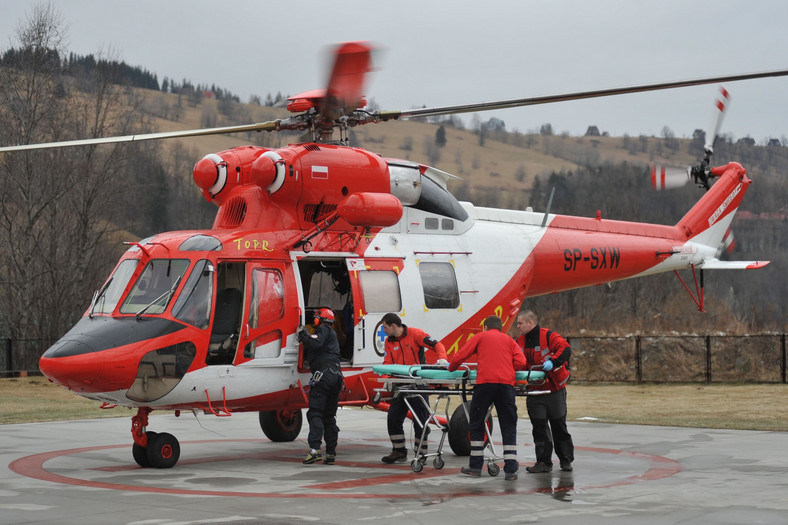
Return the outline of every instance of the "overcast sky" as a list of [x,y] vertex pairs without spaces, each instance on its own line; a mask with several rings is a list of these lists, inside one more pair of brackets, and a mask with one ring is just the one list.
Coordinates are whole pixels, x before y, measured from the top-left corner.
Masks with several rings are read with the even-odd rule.
[[[398,0],[394,1],[234,0],[63,0],[54,3],[68,29],[69,50],[81,55],[102,53],[166,77],[225,88],[247,101],[250,95],[292,94],[324,86],[326,48],[342,41],[369,40],[382,49],[365,91],[383,110],[443,106],[771,70],[788,69],[788,2],[777,0],[663,0],[650,2],[625,0]],[[592,124],[613,135],[659,134],[666,125],[679,137],[690,136],[695,128],[708,129],[717,87],[712,85],[684,89],[482,113],[483,120],[495,116],[504,120],[509,130],[530,131],[550,122],[554,131],[580,135]],[[730,83],[726,85],[733,98],[721,130],[737,138],[750,136],[760,143],[769,137],[788,138],[788,81],[788,77]],[[0,0],[0,42],[3,50],[14,44],[16,30],[40,0]]]

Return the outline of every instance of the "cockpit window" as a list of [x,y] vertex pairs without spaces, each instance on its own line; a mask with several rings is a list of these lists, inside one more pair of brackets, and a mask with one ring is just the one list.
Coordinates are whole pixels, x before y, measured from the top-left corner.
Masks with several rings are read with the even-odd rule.
[[179,246],[179,250],[184,251],[219,251],[223,248],[221,243],[216,237],[200,234],[191,237],[185,241]]
[[95,295],[96,299],[92,309],[91,314],[111,314],[114,310],[135,270],[139,262],[137,259],[127,259],[120,263],[111,277]]
[[143,311],[147,314],[161,314],[166,308],[172,295],[174,286],[183,276],[189,265],[189,261],[185,259],[153,259],[148,263],[121,307],[120,312],[126,314],[136,314]]
[[173,314],[175,318],[202,329],[208,326],[211,313],[214,266],[208,260],[200,260],[196,264],[173,307]]

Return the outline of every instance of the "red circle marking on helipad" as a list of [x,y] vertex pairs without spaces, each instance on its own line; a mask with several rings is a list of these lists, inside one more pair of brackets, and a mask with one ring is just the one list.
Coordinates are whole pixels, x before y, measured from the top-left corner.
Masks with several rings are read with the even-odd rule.
[[[118,490],[167,494],[270,498],[302,498],[395,499],[414,498],[414,494],[378,493],[349,493],[336,491],[354,488],[388,484],[442,476],[458,476],[458,469],[430,470],[417,473],[410,471],[405,472],[400,464],[396,474],[317,484],[304,485],[302,492],[248,492],[180,489],[167,487],[143,486],[95,481],[66,476],[48,471],[44,466],[46,462],[55,458],[88,452],[118,448],[127,448],[129,444],[78,448],[35,454],[17,459],[9,464],[9,470],[24,476],[45,481],[70,485]],[[575,449],[596,453],[612,454],[636,459],[648,464],[649,468],[641,474],[630,475],[621,479],[594,485],[583,485],[583,490],[604,488],[660,479],[674,475],[682,470],[681,463],[668,458],[642,453],[600,448],[579,447]],[[506,490],[492,490],[487,493],[480,493],[477,488],[460,492],[420,494],[421,498],[455,498],[471,496],[491,496],[540,493],[546,488],[530,488],[517,490],[516,483],[506,485]],[[337,462],[336,467],[384,468],[379,463]],[[259,440],[211,440],[185,442],[185,444],[242,442],[259,442]],[[281,459],[282,450],[271,453],[265,453],[265,461],[293,461]],[[114,467],[99,467],[91,470],[134,470],[136,466],[127,467],[118,465]],[[567,491],[576,489],[572,487],[554,487],[553,491]],[[320,490],[327,491],[321,494]]]

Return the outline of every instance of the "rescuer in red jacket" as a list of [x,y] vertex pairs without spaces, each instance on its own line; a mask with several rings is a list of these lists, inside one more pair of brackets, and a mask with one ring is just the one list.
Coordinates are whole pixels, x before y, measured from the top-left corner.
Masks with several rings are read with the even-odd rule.
[[[415,365],[433,363],[447,367],[448,362],[444,345],[422,330],[404,325],[399,316],[393,313],[387,313],[382,319],[382,326],[388,337],[385,342],[385,355],[383,364]],[[392,444],[392,452],[381,459],[385,464],[407,461],[407,452],[404,428],[404,422],[409,410],[404,396],[400,395],[393,398],[388,411],[387,420],[388,431]],[[425,394],[418,394],[409,400],[414,412],[414,428],[418,442],[415,448],[419,454],[426,454],[428,449],[426,435],[424,440],[419,441],[424,427],[418,422],[426,422],[429,417],[429,397]],[[433,350],[435,355],[426,355],[426,348]],[[424,402],[419,399],[412,399],[420,395]]]
[[469,429],[471,449],[469,466],[462,468],[461,473],[476,477],[480,476],[484,460],[485,429],[484,422],[491,404],[495,404],[503,441],[503,451],[505,479],[512,481],[517,479],[519,466],[516,447],[517,413],[514,388],[515,382],[515,371],[526,368],[526,360],[520,348],[512,338],[502,332],[502,320],[494,315],[485,319],[483,332],[470,339],[453,357],[449,365],[449,371],[455,371],[463,362],[477,362],[476,382],[470,407],[469,420]]
[[536,464],[525,468],[530,473],[550,472],[552,468],[552,454],[554,449],[559,459],[561,471],[573,471],[574,449],[572,439],[566,424],[567,409],[566,396],[566,386],[570,373],[568,368],[571,349],[566,340],[556,332],[539,326],[537,314],[530,310],[523,310],[518,314],[516,326],[521,335],[517,340],[518,345],[522,348],[529,368],[536,365],[541,365],[546,373],[547,379],[545,386],[551,392],[545,395],[527,396],[526,403],[531,424],[535,448]]

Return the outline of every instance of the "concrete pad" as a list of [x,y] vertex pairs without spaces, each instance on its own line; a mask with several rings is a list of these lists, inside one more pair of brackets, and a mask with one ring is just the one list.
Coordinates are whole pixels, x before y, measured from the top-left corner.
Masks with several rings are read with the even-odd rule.
[[[459,475],[468,458],[455,456],[446,443],[441,457],[444,467],[437,470],[430,459],[421,472],[413,472],[409,463],[385,465],[379,459],[390,450],[384,414],[370,409],[341,409],[337,418],[341,431],[336,465],[301,465],[306,452],[306,427],[294,443],[271,443],[261,433],[256,414],[235,414],[230,417],[151,415],[149,430],[174,434],[181,443],[181,458],[173,469],[141,469],[131,457],[130,418],[56,422],[0,426],[0,523],[108,524],[167,525],[200,523],[279,524],[304,523],[430,523],[477,524],[481,522],[562,524],[591,522],[655,524],[686,523],[786,523],[788,507],[788,459],[786,433],[737,431],[570,422],[576,449],[575,471],[528,475],[522,467],[518,481],[504,481],[503,475],[475,478]],[[521,418],[517,432],[521,467],[534,463],[529,421]],[[440,434],[432,432],[431,452],[436,449]],[[500,452],[500,434],[493,435]]]

